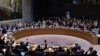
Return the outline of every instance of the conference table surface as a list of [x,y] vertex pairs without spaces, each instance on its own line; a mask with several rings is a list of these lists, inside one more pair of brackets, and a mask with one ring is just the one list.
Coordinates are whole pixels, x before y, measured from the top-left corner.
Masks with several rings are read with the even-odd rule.
[[62,28],[35,28],[33,29],[27,29],[19,30],[13,33],[13,38],[14,36],[15,40],[17,40],[24,37],[28,36],[37,35],[50,34],[64,35],[66,35],[78,37],[86,40],[93,44],[98,44],[98,37],[95,35],[89,32],[84,31],[75,29],[71,29],[67,28],[68,29]]

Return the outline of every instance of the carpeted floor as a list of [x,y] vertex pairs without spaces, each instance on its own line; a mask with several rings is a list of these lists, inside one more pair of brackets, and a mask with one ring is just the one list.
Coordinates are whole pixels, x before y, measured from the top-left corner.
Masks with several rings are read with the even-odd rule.
[[48,34],[50,35],[40,35],[28,36],[20,39],[17,41],[22,41],[27,42],[27,41],[31,43],[33,43],[40,44],[40,45],[44,44],[44,40],[47,40],[48,45],[51,46],[62,46],[72,44],[78,43],[82,48],[83,49],[87,50],[88,48],[92,46],[93,48],[94,46],[94,49],[98,51],[98,55],[100,55],[100,45],[93,45],[89,42],[83,39],[77,37],[64,35],[54,35]]

